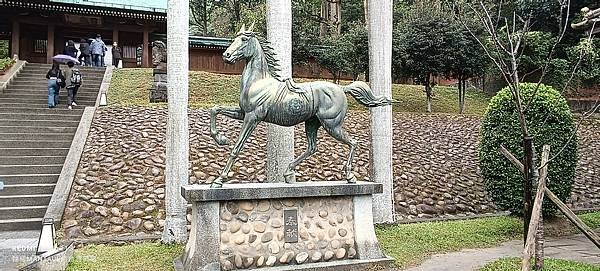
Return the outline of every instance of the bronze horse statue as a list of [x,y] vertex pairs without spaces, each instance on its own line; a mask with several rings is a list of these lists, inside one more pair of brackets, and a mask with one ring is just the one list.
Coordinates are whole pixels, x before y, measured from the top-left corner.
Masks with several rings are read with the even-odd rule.
[[287,183],[293,182],[295,175],[295,167],[305,159],[316,152],[317,131],[321,126],[331,136],[349,146],[349,155],[345,165],[346,180],[350,183],[356,183],[356,178],[352,171],[352,162],[355,149],[357,144],[342,127],[347,111],[347,92],[361,104],[368,107],[374,107],[390,105],[395,101],[382,96],[374,96],[369,86],[364,82],[358,81],[346,86],[341,86],[331,83],[322,81],[296,84],[290,79],[283,79],[278,75],[279,65],[272,48],[266,41],[256,36],[251,26],[247,31],[243,25],[235,39],[223,54],[223,58],[226,63],[232,64],[241,59],[245,59],[247,63],[241,77],[241,89],[239,106],[230,107],[216,106],[210,110],[210,134],[220,146],[229,144],[228,139],[217,130],[216,123],[216,115],[221,114],[234,119],[243,120],[242,128],[238,139],[220,176],[212,182],[211,188],[221,188],[232,166],[250,135],[261,121],[288,127],[304,122],[308,146],[307,150],[290,164],[284,176]]

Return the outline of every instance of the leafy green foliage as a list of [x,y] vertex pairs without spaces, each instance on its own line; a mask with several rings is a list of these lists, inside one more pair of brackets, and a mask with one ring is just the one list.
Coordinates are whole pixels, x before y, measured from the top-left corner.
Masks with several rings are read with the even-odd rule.
[[500,244],[502,242],[516,238],[521,234],[522,230],[521,223],[518,219],[510,217],[497,217],[492,218],[442,222],[433,222],[398,225],[382,226],[376,228],[376,233],[383,249],[386,254],[394,258],[397,265],[401,267],[406,267],[421,262],[431,254],[458,251],[465,248],[475,248],[488,247]]
[[[544,270],[561,271],[600,271],[600,267],[595,265],[589,264],[573,261],[548,258],[544,258]],[[522,258],[504,258],[488,264],[479,270],[481,271],[517,271],[521,270]],[[533,267],[533,260],[532,265]]]
[[[480,136],[480,143],[479,160],[486,190],[499,208],[511,211],[516,214],[522,214],[523,202],[523,176],[498,150],[501,144],[509,150],[518,158],[523,158],[522,135],[518,117],[510,90],[505,88],[492,98],[482,121]],[[577,161],[577,140],[572,115],[564,97],[551,87],[541,84],[525,113],[525,117],[528,124],[529,133],[534,137],[534,144],[539,156],[544,144],[549,144],[551,148],[550,157],[555,157],[549,165],[547,186],[563,201],[567,199],[570,194],[574,178]],[[528,101],[536,92],[537,84],[525,83],[519,87],[524,101]],[[542,206],[546,216],[551,214],[557,209],[552,203],[548,202]]]
[[314,50],[314,54],[319,65],[329,71],[332,75],[335,82],[343,73],[352,74],[355,79],[361,73],[367,73],[369,64],[368,55],[368,35],[365,26],[355,25],[352,29],[338,37],[331,37],[327,38],[322,41],[323,47]]
[[15,62],[12,58],[0,58],[0,71],[4,71],[9,69]]
[[0,40],[0,59],[6,58],[10,58],[9,51],[9,41],[7,40]]
[[90,245],[76,250],[67,270],[71,271],[96,270],[145,270],[162,271],[173,270],[173,259],[179,256],[183,253],[183,246],[177,245],[166,245],[158,243],[142,243],[122,246],[96,245]]

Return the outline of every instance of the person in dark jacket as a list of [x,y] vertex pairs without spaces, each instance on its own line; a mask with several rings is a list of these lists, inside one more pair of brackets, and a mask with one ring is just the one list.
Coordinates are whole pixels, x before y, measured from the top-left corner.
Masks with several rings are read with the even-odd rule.
[[64,82],[65,78],[62,72],[58,63],[53,63],[52,68],[47,72],[46,77],[48,80],[48,108],[54,108],[58,104],[59,92],[61,86]]
[[120,60],[121,62],[122,56],[122,52],[120,48],[119,46],[118,48],[118,44],[115,40],[115,42],[113,42],[112,50],[112,62],[113,66],[118,67],[119,63]]
[[68,55],[74,58],[77,58],[77,54],[78,52],[77,48],[76,48],[73,40],[69,40],[67,43],[67,45],[64,49],[64,52],[62,52],[66,55]]
[[80,51],[81,53],[78,59],[82,65],[83,66],[91,66],[91,58],[90,53],[91,55],[90,47],[89,43],[84,39],[80,39]]

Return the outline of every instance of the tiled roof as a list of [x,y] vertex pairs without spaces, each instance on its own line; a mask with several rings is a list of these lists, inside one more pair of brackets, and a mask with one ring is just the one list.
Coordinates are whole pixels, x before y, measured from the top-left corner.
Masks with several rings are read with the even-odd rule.
[[154,12],[166,13],[167,7],[167,0],[101,0],[50,0],[50,2],[62,3],[91,6],[102,7],[116,8],[121,9]]

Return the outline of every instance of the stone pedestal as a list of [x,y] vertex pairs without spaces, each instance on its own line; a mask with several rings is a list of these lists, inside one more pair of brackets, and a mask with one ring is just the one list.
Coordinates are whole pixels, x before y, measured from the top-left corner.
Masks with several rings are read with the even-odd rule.
[[153,68],[153,77],[154,81],[152,87],[150,88],[149,99],[150,103],[163,102],[168,102],[167,89],[167,73],[166,69],[160,68]]
[[309,182],[292,184],[278,183],[252,184],[227,184],[224,188],[210,189],[208,185],[190,185],[182,187],[182,196],[192,204],[192,229],[183,255],[175,261],[176,270],[225,270],[248,269],[273,270],[362,270],[367,265],[387,265],[392,261],[382,253],[374,230],[372,211],[372,194],[382,193],[382,184],[363,182],[352,184],[343,182]]

